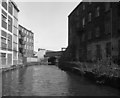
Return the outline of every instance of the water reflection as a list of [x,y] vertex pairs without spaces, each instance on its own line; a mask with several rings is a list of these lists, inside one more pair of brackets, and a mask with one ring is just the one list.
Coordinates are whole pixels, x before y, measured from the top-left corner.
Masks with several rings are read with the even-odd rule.
[[67,74],[64,72],[63,72],[56,67],[54,66],[40,66],[42,67],[38,67],[34,68],[34,72],[33,76],[34,74],[33,78],[34,82],[33,81],[34,85],[33,83],[34,86],[33,89],[34,95],[43,96],[63,96],[61,95],[66,96],[68,95],[68,87]]
[[25,79],[24,75],[25,77],[26,68],[20,68],[18,71],[18,84],[17,88],[18,92],[17,90],[18,96],[21,96],[24,92],[25,89],[24,84]]
[[10,96],[14,95],[18,96],[23,94],[24,90],[24,86],[25,88],[24,84],[25,78],[24,78],[26,70],[26,68],[21,68],[19,69],[14,71],[4,72],[2,74],[2,95],[5,96]]

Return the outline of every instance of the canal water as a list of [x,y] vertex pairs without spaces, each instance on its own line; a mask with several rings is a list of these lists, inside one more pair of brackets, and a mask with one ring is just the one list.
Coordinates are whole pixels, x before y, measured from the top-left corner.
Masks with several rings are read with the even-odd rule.
[[10,71],[2,74],[1,77],[2,75],[2,95],[5,96],[120,96],[120,91],[117,89],[110,87],[99,85],[97,85],[80,76],[60,70],[57,66],[45,65],[41,65],[37,66],[31,66],[19,69],[19,70]]

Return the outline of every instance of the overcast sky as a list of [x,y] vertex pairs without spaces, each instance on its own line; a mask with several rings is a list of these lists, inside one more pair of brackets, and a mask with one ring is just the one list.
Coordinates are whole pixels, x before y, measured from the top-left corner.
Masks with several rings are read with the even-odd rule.
[[[20,11],[19,14],[19,22],[20,24],[28,29],[33,31],[34,35],[34,50],[36,51],[39,49],[37,48],[42,48],[50,50],[61,50],[62,47],[67,47],[68,41],[68,16],[71,12],[79,3],[80,2],[17,2],[18,7]],[[15,1],[17,0],[13,0]]]

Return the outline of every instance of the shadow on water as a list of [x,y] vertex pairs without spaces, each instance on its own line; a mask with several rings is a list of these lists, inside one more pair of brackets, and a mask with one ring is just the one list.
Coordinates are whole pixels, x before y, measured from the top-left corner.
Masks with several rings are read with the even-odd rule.
[[69,86],[68,91],[69,89],[69,94],[73,96],[120,96],[120,92],[119,89],[114,88],[107,86],[95,84],[96,83],[92,82],[89,80],[81,76],[74,74],[70,72],[67,72],[68,76],[68,82],[69,80],[68,84],[69,84],[68,88]]

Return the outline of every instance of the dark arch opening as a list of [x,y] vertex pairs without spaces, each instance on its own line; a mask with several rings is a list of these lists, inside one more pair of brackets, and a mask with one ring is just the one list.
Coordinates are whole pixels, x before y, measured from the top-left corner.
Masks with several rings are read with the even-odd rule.
[[56,60],[57,58],[53,56],[49,58],[48,59],[48,64],[51,65],[55,65],[56,64]]

